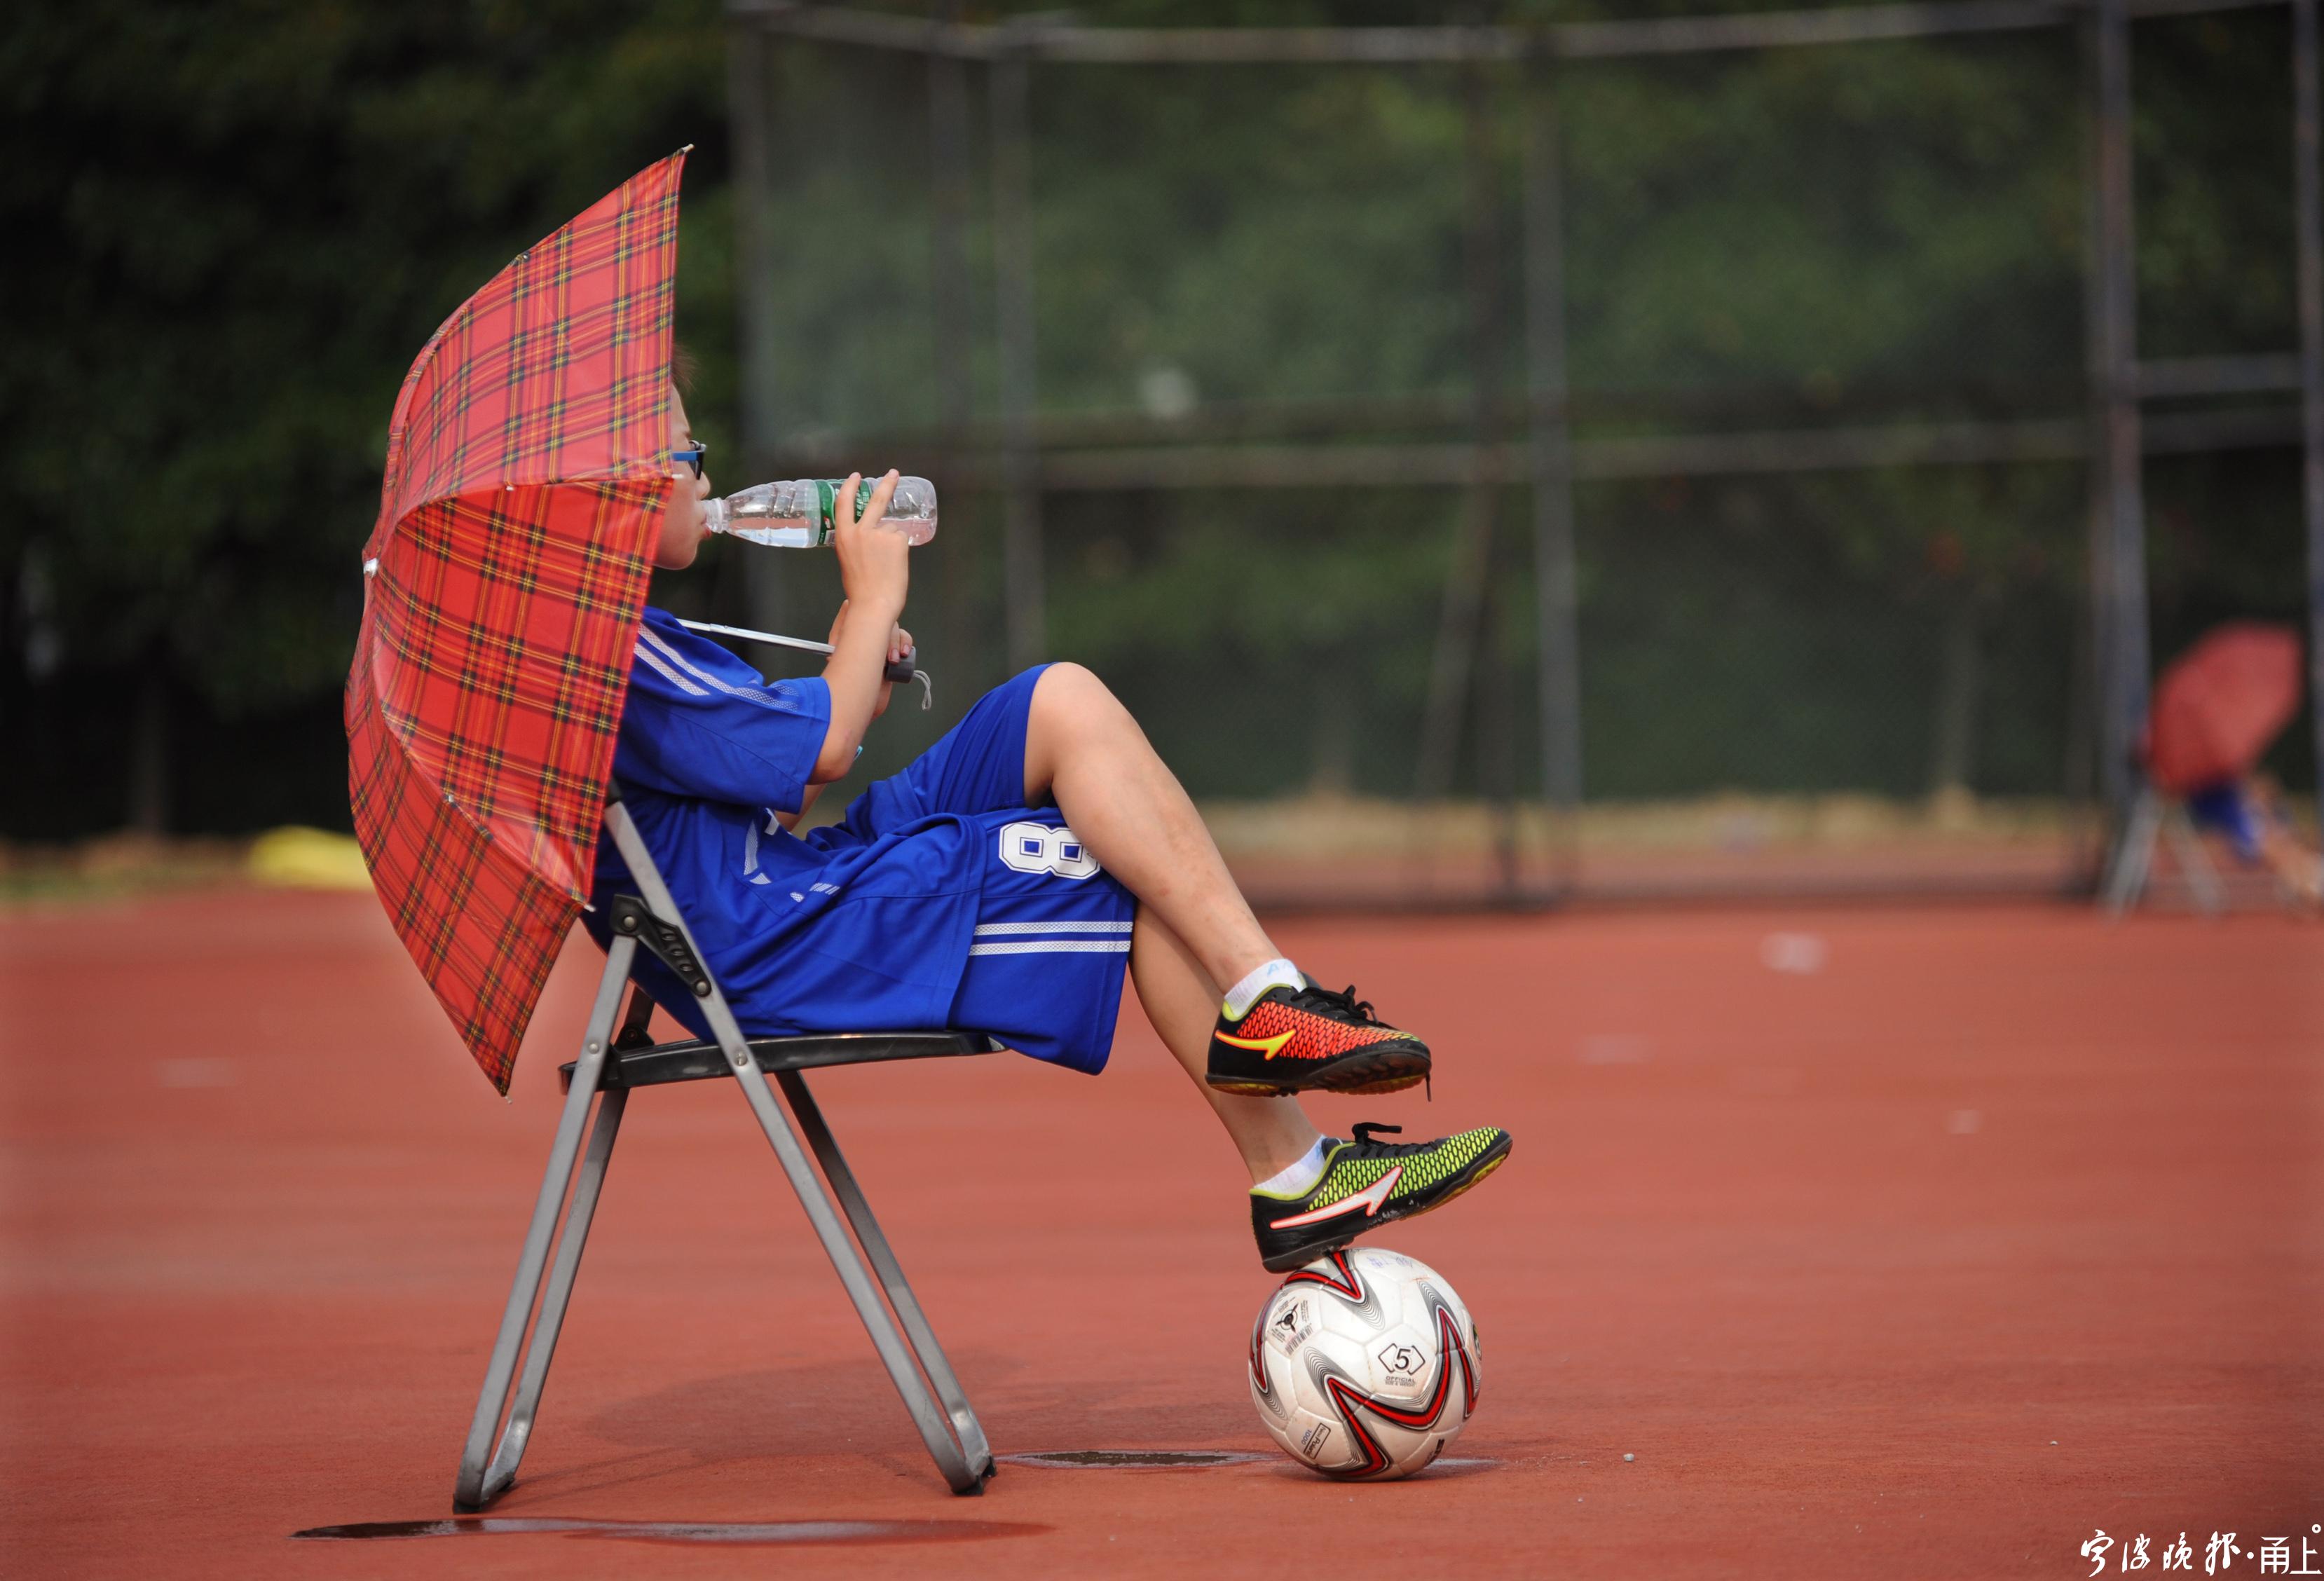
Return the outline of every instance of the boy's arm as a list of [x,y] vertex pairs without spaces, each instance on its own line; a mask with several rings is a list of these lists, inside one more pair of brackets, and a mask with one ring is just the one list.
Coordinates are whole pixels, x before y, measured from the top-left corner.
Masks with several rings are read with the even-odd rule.
[[[785,829],[791,829],[810,812],[825,781],[818,778],[806,785],[798,812],[778,814],[778,820]],[[909,632],[891,623],[890,639],[882,659],[882,667],[901,658],[914,645]],[[847,624],[850,604],[844,600],[826,639],[836,649],[840,648],[843,631]],[[885,681],[884,674],[871,712],[874,720],[886,712],[893,690],[893,683]],[[825,688],[833,690],[835,718],[837,713],[837,691],[834,689],[831,676],[839,656],[835,651],[825,668]],[[822,762],[818,759],[817,773],[821,773]]]
[[819,794],[820,786],[816,785],[809,785],[803,793],[801,808],[796,813],[776,811],[774,814],[776,823],[786,831],[795,831],[797,825],[812,807]]
[[853,765],[870,722],[885,705],[889,689],[881,673],[896,648],[897,628],[908,586],[908,541],[900,533],[881,528],[881,519],[899,479],[892,470],[874,488],[861,519],[856,520],[853,503],[861,474],[850,474],[835,499],[834,543],[847,598],[833,639],[835,650],[823,673],[831,700],[828,731],[809,780],[810,787],[841,778]]

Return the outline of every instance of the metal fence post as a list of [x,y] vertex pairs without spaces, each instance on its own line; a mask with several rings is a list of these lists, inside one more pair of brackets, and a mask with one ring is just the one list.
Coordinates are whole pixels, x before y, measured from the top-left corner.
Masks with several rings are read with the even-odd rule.
[[[1489,86],[1478,61],[1464,60],[1461,78],[1464,131],[1463,265],[1472,391],[1471,407],[1473,451],[1462,522],[1447,580],[1421,732],[1415,792],[1422,801],[1440,798],[1449,791],[1463,711],[1471,699],[1490,584],[1500,483],[1502,310],[1496,276],[1499,229],[1492,143]],[[1499,722],[1483,718],[1480,709],[1477,727],[1480,734]]]
[[2319,83],[2319,0],[2292,0],[2296,231],[2304,505],[2307,534],[2310,680],[2319,816],[2324,816],[2324,83]]
[[1536,54],[1527,76],[1524,166],[1524,250],[1530,428],[1529,447],[1536,589],[1537,661],[1545,797],[1557,828],[1555,843],[1562,859],[1556,882],[1568,887],[1579,879],[1575,823],[1582,794],[1577,574],[1563,294],[1560,126],[1554,59]]
[[[944,462],[947,468],[960,468],[968,458],[969,429],[973,416],[973,334],[968,236],[970,219],[970,115],[965,61],[933,40],[927,54],[929,97],[929,172],[931,193],[930,288]],[[937,552],[937,581],[943,602],[942,634],[946,661],[957,673],[980,676],[976,585],[970,540],[957,534],[945,538]],[[954,28],[962,23],[963,0],[946,0],[933,14]]]
[[2133,205],[2129,0],[2099,0],[2096,14],[2096,185],[2097,363],[2102,400],[2103,560],[2093,567],[2100,584],[2100,783],[2117,830],[2126,815],[2135,789],[2132,756],[2145,716],[2150,665],[2135,331],[2135,280]]
[[[740,405],[742,469],[747,477],[763,476],[778,449],[779,397],[773,342],[776,311],[770,298],[772,259],[768,156],[770,41],[765,31],[747,19],[732,20],[727,33],[730,122],[733,142],[737,283],[741,349]],[[779,556],[747,552],[739,557],[748,622],[761,629],[782,630],[788,624]]]
[[1039,661],[1046,647],[1041,501],[1035,418],[1036,391],[1028,66],[1025,53],[1004,44],[991,71],[996,312],[1003,428],[1002,475],[1004,501],[1003,598],[1010,666],[1018,671]]

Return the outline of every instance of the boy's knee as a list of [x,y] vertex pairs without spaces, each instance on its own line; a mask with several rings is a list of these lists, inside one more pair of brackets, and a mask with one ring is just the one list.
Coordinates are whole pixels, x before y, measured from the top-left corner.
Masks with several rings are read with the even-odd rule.
[[1112,695],[1104,684],[1094,673],[1080,664],[1065,661],[1049,664],[1044,667],[1036,685],[1037,695],[1044,695],[1064,703],[1112,702]]
[[1100,677],[1084,666],[1070,661],[1047,665],[1035,686],[1035,703],[1063,722],[1087,723],[1126,712]]

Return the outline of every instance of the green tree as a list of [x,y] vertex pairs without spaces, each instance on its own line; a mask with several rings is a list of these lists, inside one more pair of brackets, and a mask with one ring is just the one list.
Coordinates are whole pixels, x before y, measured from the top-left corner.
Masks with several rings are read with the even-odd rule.
[[[650,161],[692,142],[681,299],[711,363],[704,404],[715,432],[733,384],[726,354],[724,56],[715,0],[560,0],[373,5],[254,0],[190,5],[162,0],[37,1],[0,24],[0,72],[7,126],[0,212],[11,241],[12,325],[0,370],[0,448],[14,486],[0,539],[14,632],[14,706],[34,712],[27,679],[97,698],[122,731],[134,694],[147,740],[133,814],[151,823],[169,816],[158,742],[198,760],[203,731],[301,706],[313,721],[345,677],[359,602],[355,554],[374,517],[386,420],[403,371],[438,321],[513,254]],[[105,822],[119,815],[112,787],[72,784],[94,756],[60,735],[30,765],[58,778],[10,792],[11,825]],[[334,758],[338,745],[309,725],[300,751]]]

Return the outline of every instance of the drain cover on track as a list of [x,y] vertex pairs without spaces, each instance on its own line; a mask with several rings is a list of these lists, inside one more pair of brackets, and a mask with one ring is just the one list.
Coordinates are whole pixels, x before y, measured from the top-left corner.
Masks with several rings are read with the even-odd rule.
[[496,1517],[489,1516],[344,1524],[307,1529],[291,1534],[295,1540],[350,1540],[553,1534],[666,1543],[743,1544],[861,1544],[953,1541],[1047,1532],[1047,1527],[1020,1522],[932,1520],[825,1521],[733,1522],[623,1521],[556,1517]]
[[1038,1467],[1069,1469],[1097,1468],[1147,1468],[1187,1469],[1252,1463],[1270,1458],[1256,1453],[1200,1450],[1110,1450],[1093,1449],[1049,1451],[999,1456],[1003,1463]]

